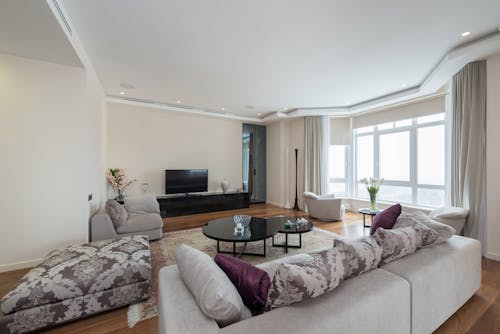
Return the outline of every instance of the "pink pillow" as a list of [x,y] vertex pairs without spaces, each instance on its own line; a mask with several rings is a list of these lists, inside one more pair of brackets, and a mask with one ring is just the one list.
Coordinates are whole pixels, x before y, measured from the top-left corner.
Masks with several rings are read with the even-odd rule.
[[372,224],[370,230],[370,235],[373,235],[378,228],[381,227],[385,229],[392,229],[395,224],[397,219],[401,213],[401,204],[396,204],[386,209],[379,213],[375,216]]

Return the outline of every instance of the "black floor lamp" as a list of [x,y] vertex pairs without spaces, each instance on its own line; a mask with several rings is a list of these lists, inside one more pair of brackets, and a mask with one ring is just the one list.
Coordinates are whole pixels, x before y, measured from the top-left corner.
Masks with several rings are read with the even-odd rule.
[[297,190],[298,184],[298,150],[299,149],[295,148],[295,175],[295,197],[294,210],[298,211],[299,210],[298,201],[298,188]]

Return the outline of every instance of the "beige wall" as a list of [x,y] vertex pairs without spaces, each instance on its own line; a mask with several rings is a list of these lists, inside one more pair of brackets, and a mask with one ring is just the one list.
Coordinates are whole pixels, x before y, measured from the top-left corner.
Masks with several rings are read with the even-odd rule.
[[266,202],[272,205],[283,207],[285,206],[285,177],[284,173],[285,167],[285,160],[283,144],[285,139],[284,127],[283,122],[276,122],[267,125],[266,134]]
[[86,241],[88,233],[88,211],[87,195],[89,187],[88,170],[88,120],[85,105],[85,73],[83,69],[64,66],[7,55],[0,54],[0,185],[0,271],[10,270],[35,264],[42,255],[60,246]]
[[499,153],[500,135],[500,55],[487,59],[487,156],[487,257],[500,260],[500,221],[498,217],[498,207],[500,203],[500,157]]
[[[124,167],[130,177],[138,180],[127,192],[129,195],[142,193],[140,183],[150,183],[149,193],[163,194],[165,190],[164,181],[164,169],[208,169],[209,179],[209,191],[221,191],[220,182],[224,177],[229,180],[231,190],[241,188],[242,178],[242,125],[240,121],[179,113],[152,108],[134,106],[122,104],[110,103],[107,109],[107,167]],[[114,196],[113,190],[109,188],[109,198]]]

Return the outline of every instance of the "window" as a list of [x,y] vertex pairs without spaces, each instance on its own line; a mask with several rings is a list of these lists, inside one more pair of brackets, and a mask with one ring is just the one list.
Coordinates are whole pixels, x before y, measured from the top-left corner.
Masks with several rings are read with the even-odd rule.
[[368,194],[362,185],[357,182],[362,178],[372,176],[385,179],[378,195],[379,200],[397,202],[433,207],[445,205],[445,162],[446,147],[445,132],[445,113],[441,113],[417,118],[387,123],[355,130],[354,135],[355,152],[354,157],[354,178],[355,182],[354,196],[360,198],[367,198]]
[[329,148],[329,186],[328,193],[332,193],[338,196],[345,196],[347,191],[347,157],[347,146],[343,145],[331,145]]

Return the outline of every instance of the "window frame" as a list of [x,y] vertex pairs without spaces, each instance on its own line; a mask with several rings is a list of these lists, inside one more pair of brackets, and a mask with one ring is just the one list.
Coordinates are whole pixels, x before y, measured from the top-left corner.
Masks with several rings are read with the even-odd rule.
[[[447,115],[443,111],[444,117],[442,120],[434,121],[426,123],[418,123],[418,118],[412,118],[410,125],[398,127],[393,126],[392,128],[380,130],[378,126],[387,124],[387,122],[381,124],[373,125],[373,131],[363,131],[357,134],[357,129],[353,129],[352,134],[352,155],[353,163],[351,183],[352,194],[355,199],[366,199],[361,197],[358,191],[359,179],[365,176],[357,175],[357,162],[358,164],[357,149],[358,137],[373,135],[373,153],[374,159],[372,168],[373,172],[373,177],[380,178],[380,168],[379,164],[380,156],[380,135],[409,131],[409,139],[410,149],[410,160],[409,164],[410,168],[410,177],[409,181],[398,181],[385,179],[383,185],[407,187],[411,188],[412,195],[412,199],[410,203],[402,201],[402,203],[419,206],[424,206],[428,207],[430,206],[417,203],[418,189],[444,190],[444,205],[448,204],[448,188],[447,183],[449,179],[449,160],[446,158],[449,153],[449,142],[447,122]],[[440,125],[444,126],[445,164],[444,168],[445,176],[445,180],[443,185],[437,185],[418,183],[418,129]]]

